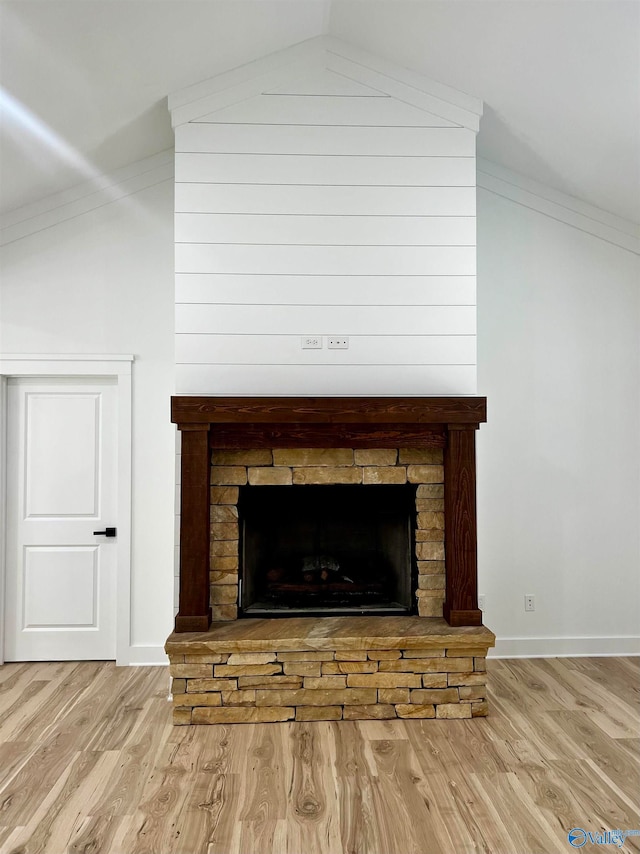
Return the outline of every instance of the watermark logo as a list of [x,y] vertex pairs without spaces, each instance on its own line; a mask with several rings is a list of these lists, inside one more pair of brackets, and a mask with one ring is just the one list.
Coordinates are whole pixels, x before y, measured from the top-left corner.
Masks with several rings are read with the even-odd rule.
[[582,828],[577,827],[570,830],[568,834],[568,841],[571,846],[578,849],[589,843],[593,845],[612,845],[618,848],[622,848],[627,837],[632,836],[640,836],[640,830],[627,830],[623,831],[619,829],[600,832],[587,831]]

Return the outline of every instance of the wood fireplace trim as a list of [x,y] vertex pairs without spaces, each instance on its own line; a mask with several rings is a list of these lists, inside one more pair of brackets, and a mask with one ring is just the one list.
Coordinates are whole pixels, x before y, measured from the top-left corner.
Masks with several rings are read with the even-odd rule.
[[303,447],[354,447],[419,447],[444,447],[446,593],[443,614],[450,626],[482,626],[482,614],[477,605],[477,549],[475,431],[486,419],[486,398],[482,397],[208,397],[177,396],[171,398],[171,419],[182,433],[179,611],[175,623],[176,632],[206,632],[212,620],[209,599],[209,489],[211,448]]

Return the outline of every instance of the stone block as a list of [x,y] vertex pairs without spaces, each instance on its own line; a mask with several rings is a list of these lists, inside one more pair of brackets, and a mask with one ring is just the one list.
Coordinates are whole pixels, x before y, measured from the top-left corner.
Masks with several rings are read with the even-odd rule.
[[264,652],[251,652],[247,653],[232,653],[229,657],[226,663],[231,666],[254,665],[274,663],[276,660],[276,653]]
[[417,689],[411,691],[411,703],[424,704],[458,703],[459,699],[458,690],[455,688],[445,688],[443,689]]
[[322,675],[335,675],[355,673],[359,673],[370,674],[375,673],[378,669],[378,663],[374,661],[358,662],[341,662],[331,661],[322,663]]
[[321,673],[321,662],[298,662],[284,661],[282,667],[285,675],[309,676],[320,677]]
[[400,466],[386,467],[381,466],[363,468],[363,484],[404,484],[407,480],[406,469]]
[[215,571],[234,573],[237,573],[239,568],[239,559],[237,553],[235,555],[221,556],[216,555],[210,558],[210,570]]
[[486,697],[486,685],[480,685],[478,686],[462,686],[458,688],[459,694],[461,700],[474,701],[484,700]]
[[292,468],[278,466],[280,467],[262,468],[248,468],[248,475],[249,484],[254,486],[267,485],[292,485]]
[[237,552],[237,543],[239,535],[239,527],[237,521],[234,523],[212,523],[210,527],[210,533],[212,540],[231,540],[235,541],[236,549]]
[[396,713],[399,718],[408,719],[430,719],[436,717],[435,706],[431,704],[415,704],[402,704],[396,705]]
[[435,589],[424,589],[419,587],[415,592],[415,594],[418,600],[423,599],[437,599],[441,601],[444,597],[444,586],[441,590]]
[[406,649],[402,651],[402,656],[409,659],[416,658],[443,658],[445,655],[445,650],[441,648],[427,648],[423,649]]
[[236,690],[238,686],[237,679],[232,679],[197,678],[187,680],[187,693],[197,693],[218,692]]
[[472,717],[483,717],[488,715],[488,704],[486,700],[480,700],[482,701],[472,702],[471,705],[471,709]]
[[213,523],[225,523],[229,522],[234,523],[238,521],[238,510],[236,505],[223,505],[213,504],[210,508],[210,521]]
[[443,617],[443,611],[444,597],[441,599],[418,599],[418,614],[422,617]]
[[445,581],[445,575],[419,575],[418,580],[418,587],[419,591],[426,590],[431,590],[444,591],[446,582]]
[[401,651],[396,649],[392,649],[390,650],[368,650],[367,655],[368,659],[375,660],[394,660],[401,657]]
[[448,680],[448,684],[454,686],[473,686],[486,685],[487,674],[483,672],[479,673],[473,672],[449,672]]
[[416,542],[416,556],[418,561],[435,561],[444,560],[445,554],[444,547],[444,543],[440,542]]
[[397,449],[354,449],[354,461],[356,465],[365,466],[374,466],[378,467],[382,466],[387,467],[396,465],[398,453]]
[[377,704],[345,706],[343,716],[344,720],[375,720],[396,718],[395,706],[388,704],[375,703]]
[[446,688],[448,684],[447,673],[436,673],[434,674],[423,674],[422,679],[422,684],[424,688]]
[[482,657],[474,657],[474,672],[486,672],[486,659],[483,655]]
[[304,650],[300,651],[295,651],[277,652],[277,661],[330,661],[334,659],[335,653],[332,651],[319,651]]
[[378,690],[378,702],[385,704],[408,704],[410,701],[410,688],[390,688],[382,689],[382,688]]
[[210,601],[212,605],[229,605],[237,603],[238,594],[238,590],[236,586],[232,585],[219,585],[215,584],[210,586]]
[[222,703],[226,706],[251,706],[255,704],[256,693],[255,689],[245,689],[247,690],[226,691],[222,693]]
[[282,673],[282,665],[266,663],[268,664],[229,666],[231,665],[214,665],[214,677],[234,678],[244,676],[270,676]]
[[380,662],[380,672],[408,672],[421,673],[444,672],[463,672],[468,669],[471,659],[447,659],[443,657],[427,658],[405,658],[395,661],[384,661]]
[[335,661],[366,661],[368,657],[366,650],[340,650],[335,652]]
[[172,721],[173,725],[190,725],[192,716],[192,708],[173,708],[172,713]]
[[407,465],[407,478],[410,483],[424,484],[431,483],[442,483],[444,479],[444,470],[442,465]]
[[417,499],[433,499],[437,498],[442,499],[444,496],[444,483],[426,483],[424,484],[420,484],[417,488],[416,495]]
[[334,467],[311,467],[307,468],[295,468],[293,471],[293,484],[297,485],[312,484],[358,484],[362,482],[362,469],[356,467],[350,468],[346,467],[342,468]]
[[291,705],[298,706],[365,705],[374,704],[377,698],[375,689],[368,688],[358,689],[326,690],[309,690],[304,688],[295,690],[257,690],[256,695],[256,703],[258,707]]
[[343,689],[347,687],[346,682],[346,675],[341,676],[304,677],[303,686],[306,689],[316,690],[329,689]]
[[292,720],[295,716],[295,708],[272,707],[267,708],[223,706],[219,708],[203,707],[197,707],[193,709],[191,722],[195,724],[253,723],[262,723]]
[[226,486],[215,486],[210,488],[210,498],[211,504],[226,505],[236,505],[238,501],[239,493],[238,487]]
[[211,485],[246,485],[247,481],[247,471],[245,466],[212,466],[211,470],[210,479]]
[[347,685],[351,688],[396,688],[400,687],[413,688],[417,688],[421,686],[422,682],[422,678],[420,674],[410,673],[377,673],[373,674],[349,674],[347,677]]
[[198,664],[191,663],[187,664],[170,664],[170,674],[172,677],[183,678],[211,677],[213,673],[213,665],[209,664]]
[[210,543],[210,552],[211,558],[221,556],[238,556],[238,538],[226,541],[224,540],[215,540]]
[[416,508],[417,512],[432,511],[444,512],[444,499],[416,499]]
[[317,707],[311,706],[305,706],[296,708],[295,721],[333,721],[342,719],[342,706],[321,706]]
[[185,663],[206,664],[222,664],[227,662],[229,655],[225,653],[207,653],[205,654],[186,654],[184,657]]
[[451,704],[443,704],[436,706],[436,717],[440,719],[464,719],[471,718],[471,705],[468,703],[453,703]]
[[209,576],[211,584],[221,585],[238,585],[239,577],[237,572],[217,571],[211,571]]
[[237,605],[233,604],[217,604],[212,606],[212,621],[232,621],[237,619]]
[[186,693],[186,687],[187,681],[183,678],[173,678],[171,685],[171,691],[174,696],[182,693]]
[[446,570],[445,560],[423,560],[417,562],[419,574],[432,575],[437,574],[444,575]]
[[447,648],[446,653],[446,657],[463,657],[484,656],[486,653],[486,647],[453,647],[451,648]]
[[[440,529],[428,528],[429,529],[418,528],[416,531],[416,542],[444,542],[444,530]],[[418,514],[419,516],[423,514]]]
[[425,530],[432,529],[439,529],[444,531],[444,512],[427,511],[417,513],[417,520],[418,528]]
[[189,705],[192,706],[220,706],[222,702],[220,693],[206,692],[208,693],[187,693],[179,695],[174,695],[173,700],[176,707]]
[[303,677],[297,676],[273,675],[275,676],[242,676],[237,679],[238,689],[253,688],[259,688],[263,689],[280,688],[292,689],[302,687]]
[[400,448],[398,452],[398,462],[407,464],[434,465],[443,465],[443,449],[439,448]]
[[325,467],[354,466],[354,453],[352,449],[344,448],[316,448],[302,449],[273,449],[273,465],[278,466],[309,467]]
[[212,464],[216,466],[271,466],[273,459],[271,449],[252,449],[248,450],[240,449],[221,449],[213,451],[212,458]]

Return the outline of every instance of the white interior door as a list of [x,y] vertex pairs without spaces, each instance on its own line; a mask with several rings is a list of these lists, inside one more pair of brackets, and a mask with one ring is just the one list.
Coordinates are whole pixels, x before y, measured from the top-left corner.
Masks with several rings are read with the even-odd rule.
[[114,380],[97,378],[43,379],[9,379],[7,406],[7,531],[5,619],[5,657],[6,661],[90,659],[115,659],[116,650],[116,538],[97,533],[117,526],[117,386]]

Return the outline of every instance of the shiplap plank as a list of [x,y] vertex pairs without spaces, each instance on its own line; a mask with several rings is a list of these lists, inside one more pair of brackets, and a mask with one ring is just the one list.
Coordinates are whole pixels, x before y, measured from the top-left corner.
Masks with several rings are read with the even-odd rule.
[[270,215],[196,214],[182,213],[175,216],[175,240],[179,242],[251,244],[362,245],[446,245],[457,246],[475,244],[476,217],[448,217],[322,216]]
[[416,395],[472,395],[476,393],[476,366],[446,365],[428,366],[388,366],[384,365],[366,366],[336,365],[275,366],[274,365],[176,365],[176,388],[178,394],[204,395],[209,394],[236,396],[273,396],[344,395],[352,396],[373,395],[379,396]]
[[176,306],[176,333],[235,334],[252,335],[256,334],[341,335],[474,335],[476,330],[476,306],[425,306],[413,307],[409,310],[403,306],[292,306],[180,304]]
[[176,279],[176,303],[282,304],[369,305],[474,305],[476,300],[476,276],[422,276],[400,277],[376,276],[293,276],[261,275],[192,274],[177,274]]
[[288,246],[266,245],[217,245],[188,243],[175,245],[176,273],[239,273],[304,274],[313,273],[322,275],[439,275],[444,274],[475,275],[475,246],[420,246],[416,247],[370,246]]
[[384,92],[362,84],[350,78],[327,69],[320,69],[297,77],[277,86],[269,86],[265,88],[264,94],[277,95],[305,95],[309,96],[320,95],[329,96],[329,95],[346,97],[353,96],[388,97]]
[[236,213],[255,214],[344,215],[442,216],[475,216],[475,187],[406,187],[259,185],[184,183],[175,186],[175,208],[177,213]]
[[346,127],[316,127],[312,129],[303,126],[211,124],[190,122],[176,128],[176,151],[181,152],[312,154],[423,156],[475,156],[475,132],[464,128]]
[[357,96],[348,97],[320,96],[309,97],[292,95],[259,95],[201,116],[193,122],[217,124],[256,124],[301,126],[394,127],[457,127],[453,122],[393,98],[376,98]]
[[325,337],[322,350],[302,349],[300,335],[276,335],[178,334],[176,338],[176,362],[180,364],[312,364],[388,365],[424,364],[467,365],[475,363],[476,349],[475,336],[417,335],[376,336],[350,335],[349,350],[328,349]]
[[300,184],[416,186],[474,186],[476,181],[475,159],[471,157],[421,157],[317,155],[238,154],[192,153],[178,153],[176,155],[176,182],[263,184]]

